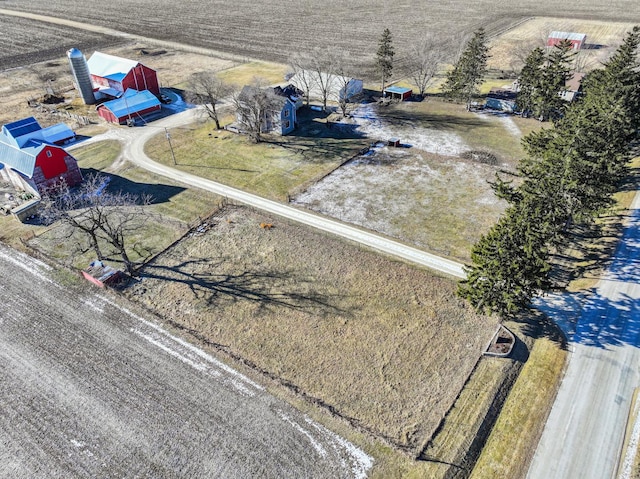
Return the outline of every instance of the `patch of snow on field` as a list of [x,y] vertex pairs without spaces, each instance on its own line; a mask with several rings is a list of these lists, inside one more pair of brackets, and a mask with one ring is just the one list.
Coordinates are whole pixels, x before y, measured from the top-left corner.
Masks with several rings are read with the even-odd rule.
[[284,421],[291,425],[295,429],[302,434],[308,439],[312,446],[321,457],[326,457],[327,453],[326,449],[322,445],[316,441],[310,433],[295,422],[291,419],[285,414],[281,411],[277,411],[278,416]]
[[102,313],[103,311],[103,307],[95,301],[92,300],[88,298],[83,301],[83,304],[87,306],[97,312]]
[[[394,158],[387,164],[366,158],[360,158],[340,168],[293,199],[293,203],[300,204],[327,215],[346,221],[358,224],[374,230],[398,236],[402,233],[392,228],[390,220],[395,217],[405,215],[413,205],[392,196],[392,192],[400,192],[410,190],[418,191],[425,185],[441,179],[441,172],[432,169],[425,163],[421,163],[412,156],[407,156],[406,160]],[[429,207],[430,199],[425,197],[420,200],[423,207]],[[390,150],[385,147],[377,153],[383,156]]]
[[12,257],[0,251],[0,258],[10,262],[46,282],[58,285],[40,271],[43,269],[49,271],[52,269],[50,266],[36,259],[19,252],[14,252]]
[[[103,301],[144,324],[158,333],[181,346],[196,357],[202,359],[208,363],[225,372],[232,377],[232,383],[236,389],[247,394],[254,395],[243,385],[248,385],[258,390],[264,390],[264,387],[256,383],[210,355],[195,346],[180,338],[170,334],[161,327],[137,315],[136,314],[103,296],[97,296]],[[193,361],[193,357],[189,359]]]
[[341,448],[347,451],[353,462],[351,465],[352,472],[355,479],[366,479],[368,470],[373,466],[373,458],[372,458],[359,448],[353,444],[305,416],[306,422],[315,428],[321,433],[327,437],[331,438],[336,448]]
[[513,120],[511,114],[503,112],[494,112],[490,113],[484,112],[475,112],[475,115],[482,119],[486,121],[490,121],[491,119],[496,118],[501,122],[505,130],[507,131],[515,137],[519,138],[522,137],[522,132]]
[[413,125],[393,125],[378,116],[375,104],[365,104],[354,110],[352,116],[358,127],[358,131],[370,139],[386,141],[393,137],[399,138],[401,143],[428,152],[449,156],[458,156],[469,148],[457,134]]

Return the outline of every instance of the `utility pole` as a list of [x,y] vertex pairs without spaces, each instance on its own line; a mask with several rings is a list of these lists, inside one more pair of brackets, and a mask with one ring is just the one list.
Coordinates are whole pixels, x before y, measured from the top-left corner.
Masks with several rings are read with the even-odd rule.
[[166,127],[165,126],[165,131],[166,137],[168,141],[170,148],[174,166],[177,165],[177,164],[173,148],[172,146],[170,134]]

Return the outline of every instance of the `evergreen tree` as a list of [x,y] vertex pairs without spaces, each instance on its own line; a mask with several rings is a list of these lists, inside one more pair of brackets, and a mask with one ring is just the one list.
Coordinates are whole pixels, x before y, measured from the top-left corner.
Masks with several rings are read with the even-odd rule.
[[535,114],[542,122],[552,118],[557,118],[561,117],[568,103],[563,99],[561,95],[566,89],[566,83],[571,74],[571,63],[575,53],[572,48],[572,45],[569,41],[565,40],[554,46],[548,57],[540,79],[539,87],[535,89],[534,96]]
[[527,57],[524,65],[518,78],[518,90],[516,102],[518,108],[526,118],[535,111],[535,94],[540,85],[542,77],[542,72],[545,60],[544,51],[540,48],[535,48]]
[[[635,27],[603,69],[592,72],[584,81],[584,97],[571,105],[564,116],[555,122],[555,127],[528,135],[524,143],[527,156],[518,167],[520,179],[518,186],[498,178],[492,185],[497,195],[511,203],[499,221],[472,249],[472,265],[467,268],[467,279],[460,283],[458,293],[479,310],[508,316],[529,303],[534,294],[548,286],[550,268],[548,262],[549,249],[561,246],[561,241],[573,222],[589,222],[613,203],[612,196],[627,171],[632,142],[637,139],[640,122],[640,71],[638,57],[640,42],[640,28]],[[562,63],[558,54],[556,64]]]
[[485,29],[481,28],[475,32],[473,37],[468,41],[465,49],[453,69],[448,74],[443,90],[446,96],[455,101],[465,101],[467,110],[470,109],[472,98],[479,93],[479,87],[482,83],[487,70],[488,50],[486,43]]
[[393,58],[395,53],[392,41],[392,36],[389,29],[385,28],[378,43],[379,46],[376,55],[376,66],[381,78],[381,91],[384,92],[386,82],[391,76],[393,69]]

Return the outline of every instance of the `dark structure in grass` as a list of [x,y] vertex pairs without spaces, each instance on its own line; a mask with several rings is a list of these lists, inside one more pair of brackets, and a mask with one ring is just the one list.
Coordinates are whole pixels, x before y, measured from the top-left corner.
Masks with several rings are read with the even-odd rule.
[[87,268],[81,272],[84,278],[96,285],[100,287],[106,287],[104,286],[114,287],[124,281],[126,277],[124,273],[120,270],[116,270],[110,266],[106,265],[101,261],[95,259]]

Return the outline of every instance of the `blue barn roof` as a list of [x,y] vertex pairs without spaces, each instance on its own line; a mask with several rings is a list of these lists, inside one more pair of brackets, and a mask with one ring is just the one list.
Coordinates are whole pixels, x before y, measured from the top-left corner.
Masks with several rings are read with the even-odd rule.
[[110,111],[118,118],[123,118],[129,115],[133,115],[139,112],[156,106],[160,106],[160,101],[150,92],[148,90],[138,91],[128,88],[124,95],[120,98],[103,103],[103,104],[99,106],[107,108]]
[[412,92],[412,89],[410,88],[395,86],[392,86],[385,88],[385,92],[393,93],[402,95],[409,92]]

